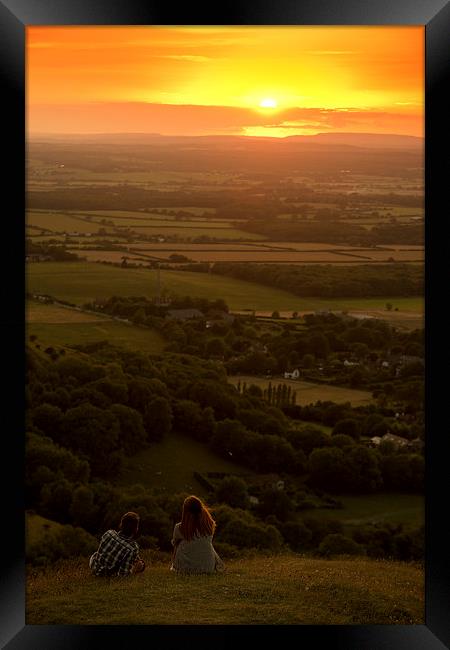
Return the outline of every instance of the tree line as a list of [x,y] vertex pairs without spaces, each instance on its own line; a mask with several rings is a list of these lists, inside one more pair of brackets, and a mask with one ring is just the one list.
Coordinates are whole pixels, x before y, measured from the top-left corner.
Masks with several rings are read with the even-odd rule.
[[393,296],[397,297],[422,296],[424,291],[424,271],[419,265],[396,264],[376,265],[364,264],[358,265],[358,274],[351,266],[319,265],[289,265],[216,262],[211,269],[213,273],[279,288],[303,297],[343,298],[360,297]]

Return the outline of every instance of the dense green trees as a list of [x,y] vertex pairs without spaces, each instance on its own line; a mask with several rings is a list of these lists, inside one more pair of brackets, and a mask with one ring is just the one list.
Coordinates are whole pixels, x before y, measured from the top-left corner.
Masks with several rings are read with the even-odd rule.
[[[211,272],[267,285],[286,290],[303,297],[309,296],[330,298],[335,297],[418,296],[423,295],[424,285],[423,269],[418,265],[394,264],[378,265],[359,265],[357,277],[352,266],[314,265],[289,265],[216,262]],[[278,230],[280,226],[278,222],[273,225]]]
[[270,415],[266,412],[256,408],[250,409],[239,409],[237,413],[238,419],[249,429],[257,432],[283,436],[285,435],[285,430],[283,424],[279,418]]
[[209,358],[222,358],[225,354],[227,350],[227,347],[224,342],[222,338],[212,338],[207,341],[205,348],[205,355]]
[[169,401],[165,397],[156,396],[146,405],[143,416],[143,422],[149,440],[154,441],[160,441],[171,431],[173,418],[172,411]]
[[225,505],[222,505],[214,509],[214,513],[217,523],[217,533],[216,538],[219,544],[222,543],[230,544],[239,548],[252,548],[278,550],[281,548],[283,540],[282,536],[275,526],[262,523],[247,511],[240,509],[233,509]]
[[56,365],[56,370],[57,370],[61,380],[75,386],[82,386],[105,376],[106,372],[105,368],[103,366],[83,360],[76,356],[71,355],[71,356],[59,360]]
[[118,444],[123,450],[126,455],[132,455],[136,453],[144,447],[146,442],[146,432],[144,426],[142,415],[136,410],[122,404],[112,404],[111,411],[117,419],[119,423],[119,439]]
[[64,416],[63,423],[63,429],[60,439],[61,443],[80,455],[88,458],[93,474],[106,477],[115,475],[120,465],[119,441],[120,423],[116,416],[110,411],[98,408],[89,404],[68,409]]
[[69,450],[55,443],[51,438],[33,433],[28,433],[26,437],[26,458],[27,478],[32,481],[34,472],[43,467],[49,468],[52,476],[63,476],[74,482],[79,482],[83,483],[88,481],[90,473],[89,468],[89,463],[81,459]]
[[337,492],[347,487],[350,478],[348,464],[346,461],[346,456],[341,449],[334,447],[315,449],[311,452],[308,463],[310,484],[332,492]]
[[65,244],[53,244],[49,242],[34,242],[31,238],[26,238],[26,255],[38,255],[53,261],[65,262],[68,261],[77,261],[81,258],[76,254],[67,250]]
[[421,493],[424,488],[424,481],[425,463],[424,458],[421,454],[401,453],[395,454],[383,455],[380,462],[384,485],[386,489],[393,490],[401,490]]
[[368,556],[378,558],[390,558],[403,561],[409,561],[414,560],[418,561],[423,560],[424,554],[424,535],[425,531],[423,525],[417,527],[405,526],[401,524],[380,523],[365,526],[356,530],[353,534],[353,538],[356,542],[364,547]]
[[95,502],[95,496],[93,490],[86,485],[79,485],[73,492],[69,512],[72,522],[76,526],[80,526],[88,530],[96,530],[98,517],[100,510],[99,506]]
[[32,418],[33,425],[38,428],[38,430],[54,439],[58,439],[61,434],[63,423],[63,411],[58,407],[47,403],[43,403],[38,405],[33,409]]
[[186,434],[202,442],[208,442],[212,437],[215,431],[216,424],[213,410],[210,406],[203,409],[198,403],[190,400],[176,400],[173,405],[173,428]]
[[215,491],[215,496],[218,502],[223,503],[235,508],[246,508],[248,505],[248,492],[246,482],[240,478],[235,476],[227,476],[220,481]]
[[310,484],[333,493],[353,492],[358,494],[376,491],[382,484],[382,476],[379,464],[379,455],[373,450],[361,445],[352,445],[343,449],[336,447],[327,447],[313,450],[310,455],[308,464]]
[[302,520],[291,520],[280,524],[279,529],[285,541],[293,551],[303,551],[309,547],[312,537],[312,531],[306,526]]
[[67,558],[83,556],[88,556],[94,552],[98,545],[98,540],[80,527],[75,527],[68,524],[59,527],[53,530],[48,530],[35,542],[27,542],[26,549],[27,560],[34,564],[44,566],[52,563],[61,558]]
[[421,225],[415,224],[381,224],[373,226],[370,230],[365,230],[363,225],[349,223],[335,219],[319,219],[316,212],[316,219],[312,221],[299,221],[272,219],[259,220],[253,219],[240,227],[245,230],[261,234],[273,241],[290,241],[343,243],[362,246],[394,243],[423,244],[423,229]]
[[329,436],[319,427],[313,424],[304,424],[287,432],[287,436],[289,441],[295,449],[302,450],[307,456],[315,449],[322,447],[328,447],[331,443]]
[[318,551],[319,554],[327,557],[337,555],[364,555],[365,551],[363,547],[352,539],[340,533],[328,534],[322,541],[319,546]]
[[351,469],[350,485],[351,491],[358,494],[374,492],[378,490],[383,484],[381,471],[379,465],[379,455],[374,450],[361,445],[355,445],[348,450],[347,455],[347,460]]
[[279,521],[284,522],[291,518],[295,509],[294,503],[288,495],[283,490],[279,490],[275,488],[265,488],[259,496],[259,503],[257,509],[258,512],[263,518],[273,514]]
[[211,441],[211,448],[224,457],[230,457],[246,466],[261,472],[272,471],[301,472],[303,468],[302,457],[298,457],[290,443],[278,436],[267,434],[261,434],[248,430],[239,420],[226,419],[217,423],[215,432]]
[[219,420],[227,418],[233,418],[236,414],[237,406],[229,387],[221,386],[215,382],[206,380],[192,381],[187,392],[188,399],[197,402],[203,407],[211,407],[214,412],[215,418]]
[[333,437],[337,435],[342,434],[349,436],[355,440],[359,440],[360,436],[359,425],[357,420],[351,418],[347,418],[349,419],[340,420],[334,425],[332,433]]

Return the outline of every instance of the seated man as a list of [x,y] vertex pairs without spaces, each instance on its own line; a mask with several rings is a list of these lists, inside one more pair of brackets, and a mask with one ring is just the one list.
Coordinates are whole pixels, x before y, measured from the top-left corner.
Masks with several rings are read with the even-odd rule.
[[145,563],[139,556],[139,547],[137,543],[134,539],[137,534],[139,526],[139,515],[133,512],[127,512],[122,517],[120,523],[119,531],[111,529],[105,532],[102,537],[97,551],[90,557],[89,566],[95,576],[127,576],[133,573],[137,573],[142,572],[145,568]]

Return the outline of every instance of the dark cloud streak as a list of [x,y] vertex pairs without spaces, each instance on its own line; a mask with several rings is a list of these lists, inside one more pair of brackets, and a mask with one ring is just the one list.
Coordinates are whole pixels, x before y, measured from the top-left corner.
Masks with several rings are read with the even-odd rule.
[[175,135],[217,134],[221,132],[242,132],[245,128],[261,127],[273,128],[324,130],[349,129],[370,126],[380,131],[394,132],[388,125],[395,122],[404,123],[407,130],[410,125],[410,134],[417,132],[416,124],[420,122],[421,116],[410,113],[356,109],[292,108],[281,110],[261,110],[237,107],[163,104],[136,102],[106,102],[102,103],[70,104],[35,104],[30,115],[29,132],[56,132],[51,124],[58,124],[57,132],[147,132]]

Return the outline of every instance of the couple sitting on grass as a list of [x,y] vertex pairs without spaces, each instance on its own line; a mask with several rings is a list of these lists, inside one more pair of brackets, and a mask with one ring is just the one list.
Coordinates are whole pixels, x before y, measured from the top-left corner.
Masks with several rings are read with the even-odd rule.
[[[172,538],[173,552],[170,570],[181,573],[213,573],[224,570],[224,564],[213,547],[212,540],[216,525],[208,509],[197,496],[189,496],[184,500],[181,521],[175,525]],[[139,526],[139,515],[133,512],[128,512],[122,516],[119,531],[109,530],[103,534],[98,549],[90,558],[89,565],[94,575],[101,576],[126,576],[144,571],[145,563],[139,555],[139,546],[135,540]]]

